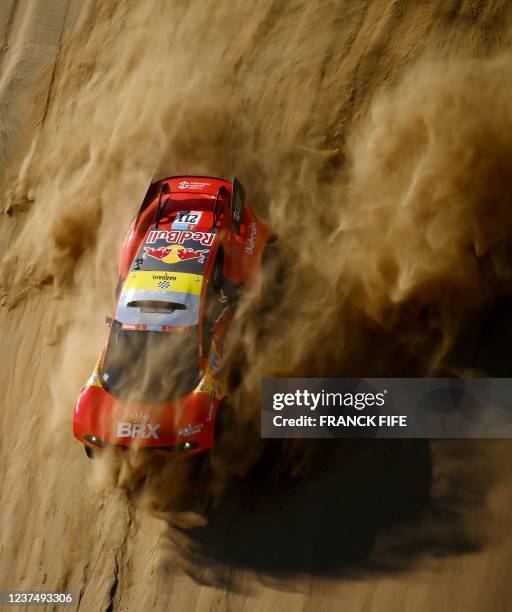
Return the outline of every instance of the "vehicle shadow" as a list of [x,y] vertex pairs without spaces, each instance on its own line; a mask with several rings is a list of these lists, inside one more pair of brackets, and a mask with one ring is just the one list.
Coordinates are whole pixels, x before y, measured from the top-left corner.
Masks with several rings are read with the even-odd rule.
[[336,576],[344,572],[354,572],[376,564],[370,561],[377,537],[384,528],[419,517],[428,505],[432,481],[431,453],[428,442],[421,440],[357,440],[349,457],[343,448],[347,441],[335,441],[328,445],[324,439],[324,447],[333,455],[330,464],[306,480],[287,487],[265,478],[266,465],[260,465],[242,482],[233,485],[224,494],[220,505],[207,513],[207,526],[180,531],[180,545],[187,571],[201,582],[233,586],[233,577],[230,570],[234,567],[283,578],[306,574]]
[[322,468],[305,480],[287,487],[263,476],[268,463],[232,485],[223,494],[220,504],[206,512],[207,523],[200,527],[181,528],[169,522],[164,536],[170,549],[169,570],[179,562],[184,571],[201,584],[212,585],[234,592],[244,591],[243,572],[254,573],[262,583],[271,582],[283,588],[301,589],[305,575],[327,579],[352,578],[363,579],[413,569],[427,558],[463,555],[481,550],[496,535],[486,502],[490,490],[502,472],[511,448],[509,441],[477,440],[450,440],[429,442],[425,440],[358,440],[359,448],[348,457],[341,447],[346,441],[335,441],[339,449],[329,448],[332,458],[329,467]]

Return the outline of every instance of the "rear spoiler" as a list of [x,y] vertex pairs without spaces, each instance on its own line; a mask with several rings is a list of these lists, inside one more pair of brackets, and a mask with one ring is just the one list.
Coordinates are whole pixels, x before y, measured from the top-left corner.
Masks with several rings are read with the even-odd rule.
[[236,234],[240,233],[241,222],[243,214],[243,210],[245,203],[245,191],[240,181],[235,176],[232,181],[231,215],[233,224]]
[[[245,191],[241,183],[236,176],[231,181],[231,217],[234,229],[238,235],[240,232],[241,222],[243,215],[243,210],[245,203]],[[135,226],[137,226],[142,213],[146,210],[152,201],[158,196],[159,199],[156,214],[156,223],[158,224],[162,206],[162,199],[164,195],[171,196],[171,190],[167,183],[162,183],[161,179],[150,183],[143,201],[141,205],[136,219]],[[221,186],[217,192],[216,202],[214,209],[216,214],[217,205],[220,196],[226,194],[227,190],[225,187]],[[203,177],[215,180],[219,180],[212,177]],[[170,177],[174,179],[180,177]]]
[[165,208],[165,205],[162,209],[162,197],[164,193],[170,194],[168,198],[165,203],[166,203],[170,200],[172,192],[168,184],[166,183],[162,183],[159,193],[159,197],[157,205],[156,213],[155,218],[155,225],[158,230],[158,227],[163,208]]
[[147,209],[149,205],[152,201],[157,195],[161,189],[158,184],[158,181],[153,183],[153,178],[149,185],[144,198],[138,212],[135,222],[135,228],[138,225],[140,218],[143,212]]

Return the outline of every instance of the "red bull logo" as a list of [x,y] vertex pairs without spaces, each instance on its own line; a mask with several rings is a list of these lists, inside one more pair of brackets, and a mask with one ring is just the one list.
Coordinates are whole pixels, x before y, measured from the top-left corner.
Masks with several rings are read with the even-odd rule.
[[144,246],[145,255],[159,260],[169,264],[197,259],[199,263],[204,263],[206,259],[209,249],[198,250],[188,247],[186,248],[179,244],[175,244],[168,247],[167,246],[163,246],[156,248]]
[[170,230],[151,230],[148,234],[146,241],[146,244],[153,244],[160,240],[164,240],[169,243],[183,244],[185,242],[189,240],[196,241],[205,246],[212,246],[215,235],[215,233],[186,231]]
[[162,260],[166,257],[171,253],[173,249],[168,247],[164,247],[154,248],[144,246],[144,248],[146,255],[159,260]]

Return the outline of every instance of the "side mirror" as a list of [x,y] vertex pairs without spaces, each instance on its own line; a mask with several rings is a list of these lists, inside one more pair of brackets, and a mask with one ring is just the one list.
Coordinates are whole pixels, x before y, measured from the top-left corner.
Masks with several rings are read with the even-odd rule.
[[107,325],[111,325],[113,320],[111,319],[113,318],[107,315],[105,317],[105,322]]

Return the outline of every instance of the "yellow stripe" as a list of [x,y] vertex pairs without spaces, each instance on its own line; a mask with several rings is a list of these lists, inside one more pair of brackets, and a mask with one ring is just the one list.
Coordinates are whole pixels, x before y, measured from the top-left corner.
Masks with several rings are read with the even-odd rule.
[[100,364],[102,359],[102,354],[100,354],[100,356],[97,362],[91,375],[87,381],[85,386],[102,387],[101,381],[99,375]]
[[86,383],[86,386],[99,387],[101,388],[102,386],[99,376],[97,367],[92,374],[89,378]]
[[[134,290],[159,291],[169,292],[172,291],[195,295],[199,295],[201,292],[203,276],[188,273],[178,272],[146,271],[137,271],[129,273],[124,285],[123,291]],[[158,284],[163,282],[164,286]]]

